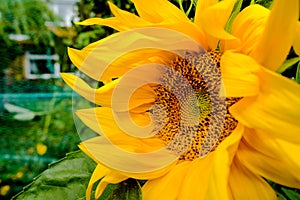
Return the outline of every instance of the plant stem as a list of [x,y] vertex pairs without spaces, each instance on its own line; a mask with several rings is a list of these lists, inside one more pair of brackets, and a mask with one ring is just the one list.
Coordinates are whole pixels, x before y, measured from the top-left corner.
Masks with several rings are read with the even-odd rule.
[[189,7],[186,13],[185,12],[186,16],[188,16],[192,8],[194,3],[193,4],[193,0],[191,0],[190,6]]

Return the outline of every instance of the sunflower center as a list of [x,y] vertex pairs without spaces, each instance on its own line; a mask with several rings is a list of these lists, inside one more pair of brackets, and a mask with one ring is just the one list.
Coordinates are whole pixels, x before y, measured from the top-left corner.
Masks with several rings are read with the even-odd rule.
[[[156,99],[155,104],[163,108],[163,112],[159,109],[151,111],[155,119],[159,119],[160,125],[162,128],[158,131],[157,135],[167,144],[169,149],[180,154],[180,160],[192,160],[205,155],[214,150],[226,137],[230,135],[237,125],[237,121],[233,117],[228,110],[230,106],[237,102],[240,98],[228,98],[221,100],[219,95],[221,86],[220,67],[220,63],[221,53],[217,51],[209,51],[211,52],[197,54],[193,53],[185,53],[183,57],[179,56],[168,64],[169,68],[163,73],[160,80],[163,85],[160,85],[155,88]],[[173,75],[175,70],[178,75]]]

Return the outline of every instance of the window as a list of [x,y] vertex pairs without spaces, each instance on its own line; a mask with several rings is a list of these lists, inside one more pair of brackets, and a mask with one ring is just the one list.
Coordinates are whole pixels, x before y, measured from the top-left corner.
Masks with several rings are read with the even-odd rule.
[[57,56],[59,55],[34,54],[26,53],[25,58],[25,77],[28,79],[40,79],[59,78],[60,76],[59,74],[60,70],[60,66],[58,62],[59,57]]

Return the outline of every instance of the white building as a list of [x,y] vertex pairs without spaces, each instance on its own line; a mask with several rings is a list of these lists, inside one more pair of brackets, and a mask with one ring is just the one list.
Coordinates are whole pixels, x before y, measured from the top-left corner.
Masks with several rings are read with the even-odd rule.
[[49,6],[53,11],[56,14],[60,16],[63,20],[64,21],[62,25],[60,26],[65,26],[70,27],[71,25],[71,20],[75,18],[73,17],[76,17],[77,10],[76,3],[80,0],[52,0],[48,3],[49,5]]
[[[25,56],[25,77],[28,79],[42,79],[55,78],[59,78],[60,67],[58,61],[58,55],[54,54],[55,55],[43,54],[38,55],[36,54],[30,54],[28,51]],[[46,22],[46,24],[51,30],[51,27],[55,29],[59,26],[60,27],[72,27],[71,21],[76,19],[77,13],[77,8],[76,3],[80,0],[52,0],[47,2],[51,10],[57,15],[61,17],[63,21],[59,24],[51,22]]]

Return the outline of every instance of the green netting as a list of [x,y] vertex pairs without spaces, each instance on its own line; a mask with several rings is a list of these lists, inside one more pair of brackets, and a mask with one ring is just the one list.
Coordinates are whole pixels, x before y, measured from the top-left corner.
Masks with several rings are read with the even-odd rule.
[[72,111],[72,98],[73,94],[70,89],[66,87],[60,79],[52,80],[30,80],[14,81],[12,85],[4,84],[3,78],[1,78],[0,109],[0,188],[4,186],[9,186],[9,192],[4,196],[0,196],[1,199],[9,199],[18,192],[35,177],[42,171],[47,168],[48,164],[61,158],[68,152],[78,149],[77,145],[80,141],[74,125]]

